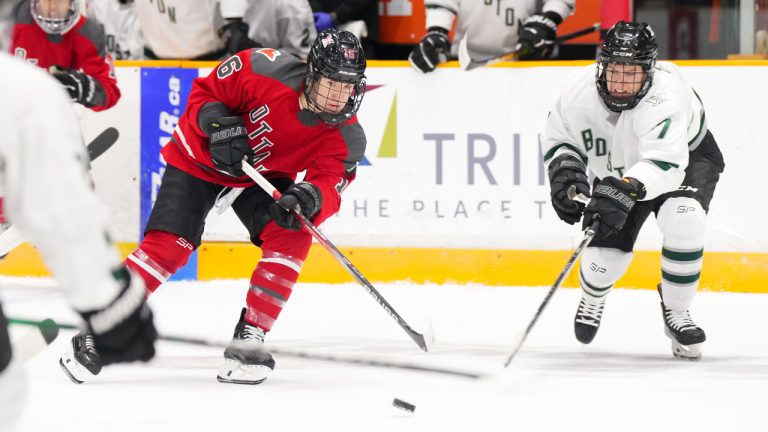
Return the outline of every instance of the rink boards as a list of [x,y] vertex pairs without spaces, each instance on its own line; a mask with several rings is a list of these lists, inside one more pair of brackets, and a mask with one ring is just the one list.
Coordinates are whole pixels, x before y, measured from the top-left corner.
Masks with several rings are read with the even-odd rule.
[[[552,283],[580,235],[578,228],[560,222],[548,204],[549,191],[537,144],[548,111],[564,78],[585,63],[563,62],[511,64],[465,72],[452,65],[427,76],[415,73],[404,62],[372,62],[368,75],[368,91],[358,117],[368,136],[368,147],[356,181],[346,190],[340,213],[320,227],[372,281],[470,282],[494,285],[546,285]],[[705,261],[701,284],[704,289],[763,292],[768,281],[768,232],[761,221],[768,210],[765,200],[752,197],[754,178],[768,158],[768,127],[764,120],[764,101],[768,99],[768,62],[732,62],[678,62],[706,105],[708,123],[725,156],[726,168],[717,189],[708,220]],[[162,63],[120,63],[117,72],[123,96],[116,107],[104,113],[82,112],[82,121],[87,140],[108,126],[116,126],[121,133],[119,144],[93,165],[97,192],[110,210],[113,235],[126,253],[135,246],[162,176],[163,164],[158,154],[180,117],[193,78],[210,70],[211,64],[166,62]],[[207,222],[203,246],[180,276],[189,279],[249,277],[260,251],[246,243],[248,235],[231,212],[218,215],[211,213]],[[659,278],[659,251],[661,240],[652,217],[640,233],[635,260],[620,286],[653,288]],[[323,249],[315,245],[302,274],[303,281],[338,282],[351,280]],[[0,267],[5,274],[40,274],[45,271],[30,247],[12,253]],[[565,285],[577,285],[573,277]]]

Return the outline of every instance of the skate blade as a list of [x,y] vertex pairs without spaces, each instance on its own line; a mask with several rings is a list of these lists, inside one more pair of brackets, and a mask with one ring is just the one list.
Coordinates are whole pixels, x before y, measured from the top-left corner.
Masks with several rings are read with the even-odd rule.
[[667,328],[665,326],[665,335],[670,338],[672,352],[675,358],[692,361],[696,361],[700,360],[702,356],[701,347],[702,343],[687,345],[683,345],[678,342]]
[[671,346],[674,357],[681,359],[692,361],[697,361],[701,359],[702,355],[700,347],[703,344],[681,345],[676,340],[672,340]]
[[217,379],[219,382],[226,383],[253,385],[259,384],[266,380],[268,376],[272,371],[269,367],[261,365],[245,365],[234,360],[225,359],[225,365],[218,371]]
[[85,382],[77,378],[73,372],[68,368],[67,364],[71,364],[74,360],[68,359],[65,363],[65,358],[61,357],[59,361],[60,366],[64,372],[71,381],[76,384],[81,384]]

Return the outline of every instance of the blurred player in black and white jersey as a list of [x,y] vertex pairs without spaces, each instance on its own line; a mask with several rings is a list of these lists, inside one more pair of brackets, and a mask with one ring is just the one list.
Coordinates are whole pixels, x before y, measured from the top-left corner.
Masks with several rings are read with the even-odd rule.
[[144,42],[133,0],[87,0],[86,7],[87,16],[94,19],[103,25],[106,38],[106,48],[115,60],[138,60],[144,58]]
[[[547,0],[539,12],[540,0],[496,0],[492,1],[470,0],[425,0],[427,33],[409,56],[410,63],[417,69],[425,73],[433,71],[437,65],[446,61],[449,56],[457,57],[459,42],[466,33],[469,52],[478,58],[488,58],[515,51],[518,47],[519,59],[543,59],[548,57],[553,50],[557,27],[573,10],[575,0]],[[452,43],[449,38],[449,31],[453,24],[456,19],[455,36]]]
[[[594,339],[600,324],[608,292],[626,271],[632,259],[635,241],[643,224],[651,212],[655,213],[663,241],[659,290],[666,335],[671,338],[674,356],[694,360],[701,357],[700,345],[706,340],[705,332],[694,323],[688,311],[696,292],[702,267],[706,215],[724,164],[719,148],[707,126],[703,103],[692,87],[686,83],[677,67],[667,62],[656,62],[657,44],[655,35],[647,24],[621,21],[608,31],[596,65],[587,66],[564,87],[548,118],[541,149],[548,167],[553,208],[563,221],[573,225],[582,218],[585,227],[598,217],[600,227],[581,260],[579,278],[583,294],[574,321],[576,338],[585,345]],[[568,193],[570,188],[592,198],[587,205],[571,200]],[[597,179],[591,190],[586,171],[589,167]]]
[[[151,312],[144,303],[145,285],[140,277],[132,277],[121,263],[119,255],[107,236],[104,210],[96,200],[86,168],[88,161],[71,101],[58,82],[43,71],[1,52],[0,65],[5,79],[0,80],[0,127],[5,132],[0,144],[0,191],[5,195],[4,210],[10,220],[20,228],[31,243],[35,245],[68,297],[71,304],[80,314],[92,335],[87,339],[75,337],[75,344],[90,344],[99,350],[101,364],[150,359],[154,354],[155,331]],[[0,309],[0,431],[10,430],[24,403],[24,378],[19,365],[13,362],[5,317]],[[8,49],[9,7],[12,2],[3,0],[0,4],[0,50]]]
[[235,54],[243,50],[256,47],[274,48],[302,59],[306,59],[312,43],[317,35],[312,10],[307,0],[221,0],[221,13],[226,22],[221,30],[229,54]]

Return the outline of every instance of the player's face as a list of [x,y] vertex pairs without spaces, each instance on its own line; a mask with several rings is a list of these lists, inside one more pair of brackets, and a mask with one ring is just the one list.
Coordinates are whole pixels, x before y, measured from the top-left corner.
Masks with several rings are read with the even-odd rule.
[[314,88],[315,102],[319,109],[327,113],[334,114],[340,113],[347,103],[353,93],[355,84],[335,81],[325,77],[320,77],[320,79],[313,84]]
[[39,0],[37,3],[36,12],[43,17],[50,19],[66,19],[72,2],[77,0]]
[[636,95],[641,89],[645,78],[645,74],[640,65],[615,63],[609,63],[606,68],[605,72],[608,90],[611,96],[616,97],[630,97]]

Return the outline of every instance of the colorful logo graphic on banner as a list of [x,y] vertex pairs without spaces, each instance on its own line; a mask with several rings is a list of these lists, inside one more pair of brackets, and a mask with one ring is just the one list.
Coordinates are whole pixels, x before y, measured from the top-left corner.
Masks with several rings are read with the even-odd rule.
[[[157,195],[166,164],[161,158],[160,151],[169,141],[185,107],[192,82],[199,74],[197,69],[165,68],[143,68],[141,79],[141,129],[140,234],[143,238],[143,233]],[[197,252],[193,252],[186,265],[178,270],[170,280],[197,279]]]

